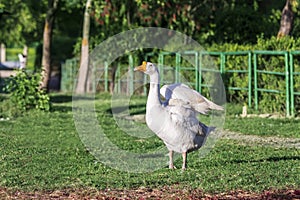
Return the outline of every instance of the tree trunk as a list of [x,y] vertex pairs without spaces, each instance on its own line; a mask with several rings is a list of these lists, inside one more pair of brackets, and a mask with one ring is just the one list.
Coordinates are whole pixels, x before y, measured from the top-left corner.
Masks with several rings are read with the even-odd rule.
[[51,45],[52,37],[53,23],[55,18],[55,14],[57,10],[59,0],[48,0],[48,9],[45,21],[43,37],[43,46],[42,65],[42,79],[41,88],[43,89],[47,89],[50,76],[51,64]]
[[83,36],[81,50],[81,55],[79,73],[78,80],[76,88],[76,92],[77,94],[81,94],[86,93],[89,87],[87,84],[88,82],[88,76],[89,56],[89,38],[90,20],[90,16],[89,9],[91,5],[92,1],[93,0],[87,0],[86,5],[84,16],[83,31]]
[[114,93],[115,81],[115,77],[118,66],[116,65],[112,67],[112,72],[110,85],[109,90],[110,90],[110,94],[113,94]]
[[280,26],[279,33],[278,31],[277,38],[281,38],[281,37],[289,35],[291,33],[293,25],[294,14],[292,10],[291,0],[287,0],[285,5],[282,11]]

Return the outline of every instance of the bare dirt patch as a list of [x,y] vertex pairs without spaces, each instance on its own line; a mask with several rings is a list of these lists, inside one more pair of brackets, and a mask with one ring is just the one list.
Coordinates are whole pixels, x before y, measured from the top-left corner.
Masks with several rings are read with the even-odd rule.
[[152,189],[150,188],[142,188],[126,190],[106,189],[107,190],[85,189],[70,189],[50,191],[40,191],[28,192],[16,191],[8,190],[4,188],[0,188],[0,199],[65,199],[69,200],[74,199],[95,199],[114,200],[125,199],[123,200],[137,199],[141,200],[146,199],[168,199],[172,200],[187,199],[196,200],[200,199],[207,200],[223,199],[227,200],[231,199],[235,200],[240,199],[244,200],[263,199],[283,199],[285,200],[300,199],[300,190],[289,189],[281,190],[271,190],[265,191],[258,193],[243,191],[239,190],[225,193],[215,194],[204,194],[201,190],[197,189],[181,189],[175,186],[164,186],[166,187]]
[[222,138],[225,139],[237,140],[242,144],[249,145],[253,145],[253,144],[262,146],[271,146],[275,148],[295,148],[300,149],[300,138],[296,138],[276,137],[275,136],[269,137],[265,137],[253,135],[247,135],[239,133],[226,130],[223,131]]

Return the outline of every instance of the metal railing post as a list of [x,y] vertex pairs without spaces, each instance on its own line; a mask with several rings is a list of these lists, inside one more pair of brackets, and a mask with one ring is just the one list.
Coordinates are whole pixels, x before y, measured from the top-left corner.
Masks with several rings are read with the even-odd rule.
[[285,75],[286,91],[286,112],[287,116],[290,116],[290,97],[289,93],[290,95],[289,82],[289,64],[288,60],[289,56],[288,52],[285,52],[284,56],[285,58]]
[[134,66],[133,61],[133,57],[130,53],[129,58],[129,83],[126,84],[129,84],[129,94],[132,94],[133,93],[134,83],[134,79],[133,81],[134,77],[133,70]]
[[105,85],[104,83],[105,88],[105,92],[108,92],[108,64],[106,60],[104,63],[104,71],[105,69],[104,76],[104,80],[105,82],[104,81]]
[[201,93],[202,91],[202,68],[203,68],[202,64],[203,60],[202,55],[203,57],[203,52],[201,51],[199,55],[199,60],[198,73],[199,71],[198,75],[199,73],[198,78],[199,78],[198,83],[198,92]]
[[117,93],[120,94],[121,92],[121,77],[120,76],[121,72],[121,68],[120,70],[121,66],[119,62],[118,61],[117,68],[116,75],[115,75],[117,80],[118,82],[117,86],[116,90],[117,88]]
[[178,83],[181,81],[180,78],[180,73],[181,69],[180,65],[181,61],[181,55],[180,53],[176,53],[176,62],[175,66],[176,64],[175,69],[175,82]]
[[196,81],[195,86],[196,91],[199,91],[199,53],[197,52],[195,52],[195,80],[196,78],[195,83]]
[[250,109],[252,102],[252,100],[251,102],[252,98],[252,53],[250,52],[248,52],[248,106]]
[[160,79],[161,83],[163,83],[164,77],[163,67],[164,61],[164,55],[161,53],[159,53],[158,62],[158,66],[160,74]]
[[253,65],[254,75],[254,96],[255,106],[255,110],[258,110],[258,95],[257,86],[258,88],[257,83],[257,55],[254,51],[253,58],[253,63],[254,67]]
[[294,116],[295,115],[294,110],[295,109],[294,106],[294,85],[293,81],[294,77],[293,71],[295,70],[293,70],[294,66],[294,59],[293,52],[290,52],[289,55],[290,61],[289,59],[290,63],[289,62],[290,66],[290,95],[291,111],[291,116]]
[[224,52],[221,52],[220,57],[220,73],[223,74],[224,74],[225,70],[226,56]]

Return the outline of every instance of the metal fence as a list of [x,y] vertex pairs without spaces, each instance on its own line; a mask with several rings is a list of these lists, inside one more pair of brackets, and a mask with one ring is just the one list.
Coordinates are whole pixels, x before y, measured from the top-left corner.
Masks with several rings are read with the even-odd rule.
[[[115,85],[114,91],[119,93],[123,92],[132,93],[137,82],[143,82],[142,94],[147,95],[147,76],[139,77],[133,72],[133,68],[140,63],[144,59],[155,63],[156,62],[160,71],[162,84],[167,84],[177,82],[184,82],[192,87],[201,93],[205,92],[205,89],[212,86],[203,79],[208,72],[213,73],[220,73],[224,78],[224,82],[227,92],[243,92],[249,107],[254,107],[257,111],[260,107],[260,95],[276,95],[280,98],[284,98],[284,108],[287,116],[294,116],[298,107],[294,105],[300,101],[300,84],[295,80],[300,80],[300,51],[249,51],[227,52],[183,51],[185,52],[170,52],[148,53],[142,59],[138,58],[133,55],[128,55],[127,62],[120,62],[114,63],[115,73],[112,73],[112,67],[108,63],[104,63],[102,71],[103,77],[98,77],[97,81],[100,86],[100,91],[108,92],[110,83],[114,81]],[[71,91],[74,81],[76,78],[74,73],[78,68],[78,59],[72,59],[66,61],[62,68],[62,74],[61,87],[62,91]],[[276,70],[268,70],[261,61],[263,57],[267,60],[274,57],[283,61],[279,63],[279,71],[277,66]],[[270,79],[278,80],[278,88],[270,88],[270,84],[266,81],[266,76],[272,77]],[[214,61],[214,68],[210,66],[207,61],[208,56]],[[128,73],[126,81],[120,78],[124,72]],[[235,81],[235,77],[243,81]],[[230,83],[225,81],[230,79]]]
[[290,94],[291,110],[291,115],[294,116],[296,111],[295,108],[295,100],[296,96],[300,98],[300,92],[299,81],[298,83],[298,87],[296,87],[294,81],[295,83],[296,76],[299,80],[300,76],[300,63],[295,64],[295,57],[298,57],[298,60],[300,60],[300,51],[291,51],[289,54],[290,61],[289,66],[290,64],[290,72],[289,70],[290,76],[290,87],[289,85],[290,90]]
[[77,77],[76,77],[79,66],[79,59],[77,58],[73,58],[65,61],[66,62],[61,65],[61,86],[60,88],[62,92],[72,92],[75,81]]

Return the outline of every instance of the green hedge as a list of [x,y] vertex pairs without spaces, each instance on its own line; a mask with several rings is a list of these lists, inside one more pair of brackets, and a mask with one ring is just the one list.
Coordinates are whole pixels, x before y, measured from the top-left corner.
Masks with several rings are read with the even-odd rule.
[[[272,74],[258,73],[257,78],[258,88],[282,91],[280,93],[274,93],[259,91],[258,94],[258,112],[270,112],[287,113],[286,102],[286,85],[284,71],[285,73],[285,60],[283,55],[257,55],[257,69],[265,71],[280,72],[284,75],[276,75]],[[226,55],[225,68],[225,73],[222,74],[223,81],[226,89],[227,101],[229,102],[241,104],[241,105],[248,104],[249,100],[249,93],[247,89],[249,82],[249,76],[247,72],[249,64],[249,58],[248,54],[241,54],[239,55]],[[254,93],[254,85],[253,52],[257,50],[270,51],[289,51],[300,50],[300,38],[285,37],[278,40],[275,36],[269,39],[265,39],[262,37],[258,37],[256,45],[250,45],[232,44],[228,43],[224,44],[215,44],[209,47],[205,47],[207,52],[251,52],[251,70],[252,76],[250,80],[251,84],[251,107],[255,108]],[[180,73],[182,81],[191,83],[192,87],[195,82],[195,72],[183,69]],[[164,57],[165,65],[175,68],[175,55],[167,55]],[[166,67],[164,71],[164,79],[175,82],[174,74]],[[294,75],[294,89],[296,92],[300,92],[300,75]],[[221,64],[220,55],[210,55],[217,69]],[[295,71],[300,72],[300,55],[294,55]],[[300,95],[295,95],[295,106],[296,110],[300,110]],[[192,67],[190,63],[183,58],[181,58],[180,67]],[[206,86],[201,89],[201,93],[206,96],[209,96],[209,92]],[[246,72],[233,72],[230,70],[243,70]],[[231,89],[228,88],[245,88],[241,90]],[[202,76],[207,77],[207,73],[203,72]],[[151,61],[158,62],[158,57]]]

